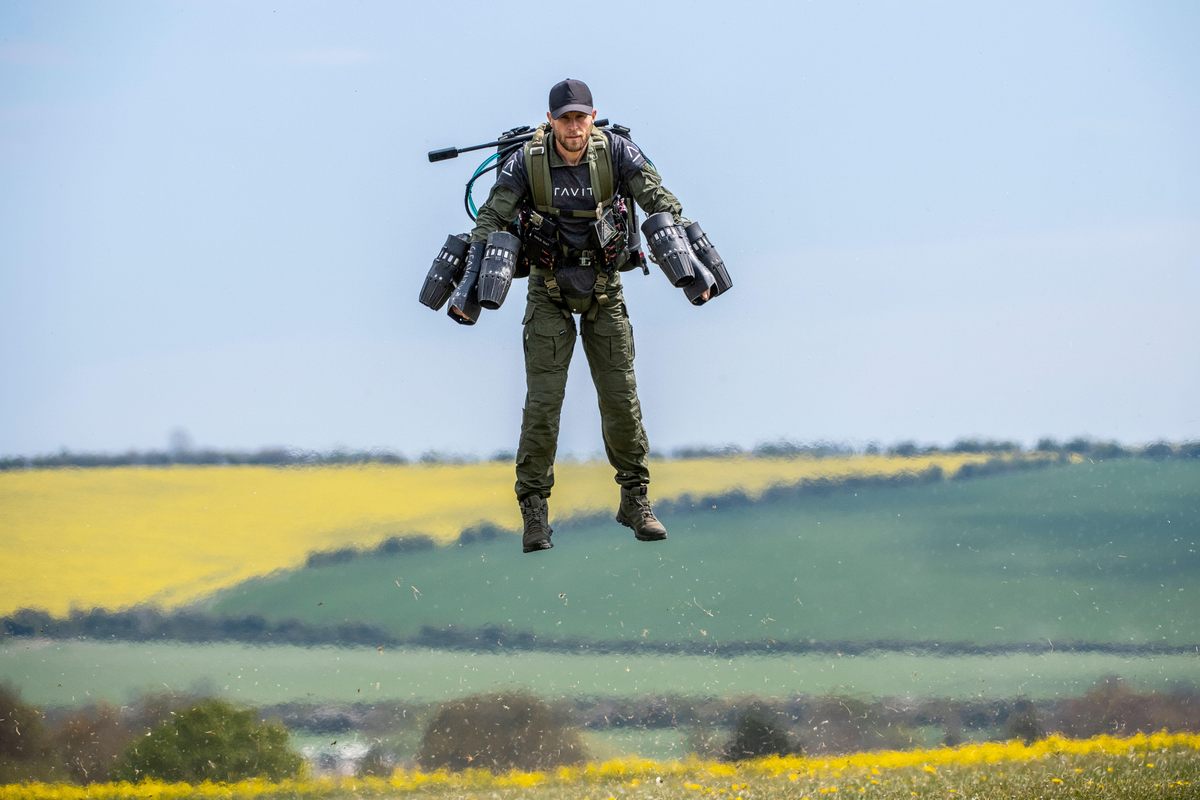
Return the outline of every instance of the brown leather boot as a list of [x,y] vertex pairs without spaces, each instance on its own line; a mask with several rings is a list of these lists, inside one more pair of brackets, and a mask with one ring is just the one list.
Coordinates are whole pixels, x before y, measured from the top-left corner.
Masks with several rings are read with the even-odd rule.
[[523,536],[523,552],[528,553],[540,550],[547,550],[554,547],[550,540],[552,530],[548,521],[548,506],[545,499],[537,495],[530,495],[523,499],[519,503],[524,525]]
[[655,516],[647,496],[647,486],[621,487],[621,502],[615,520],[632,529],[639,541],[658,541],[667,538],[667,531],[663,525]]

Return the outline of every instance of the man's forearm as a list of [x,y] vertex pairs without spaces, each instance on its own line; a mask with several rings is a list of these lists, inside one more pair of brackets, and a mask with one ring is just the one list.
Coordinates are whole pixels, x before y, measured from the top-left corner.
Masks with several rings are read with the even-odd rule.
[[670,213],[678,221],[682,219],[682,207],[678,199],[662,185],[661,178],[656,169],[647,162],[628,180],[627,185],[638,205],[648,214],[652,214],[665,211]]
[[486,202],[479,212],[476,220],[476,224],[470,235],[471,241],[485,241],[490,233],[503,230],[515,219],[519,211],[521,196],[510,189],[496,184],[492,190]]

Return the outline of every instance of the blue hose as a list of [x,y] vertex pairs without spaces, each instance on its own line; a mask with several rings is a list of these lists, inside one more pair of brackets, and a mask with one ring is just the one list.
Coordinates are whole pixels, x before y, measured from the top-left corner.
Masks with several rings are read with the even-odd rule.
[[492,154],[479,165],[468,182],[466,194],[469,213],[472,219],[476,218],[478,214],[478,209],[473,199],[472,192],[473,184],[478,177],[487,172],[490,164],[498,159],[501,154],[499,151]]

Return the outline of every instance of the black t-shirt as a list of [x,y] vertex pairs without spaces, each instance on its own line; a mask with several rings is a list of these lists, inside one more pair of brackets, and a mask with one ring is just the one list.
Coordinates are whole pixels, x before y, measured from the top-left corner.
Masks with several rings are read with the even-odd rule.
[[[551,178],[553,189],[552,205],[563,210],[594,210],[597,204],[593,194],[587,159],[574,166],[566,165],[556,151],[552,151],[550,156]],[[638,147],[626,138],[603,129],[602,134],[607,138],[613,164],[615,191],[627,197],[631,194],[626,187],[628,179],[640,171],[646,160]],[[529,182],[523,147],[509,157],[500,169],[497,184],[513,191],[523,198],[529,195]],[[566,216],[558,217],[560,236],[571,248],[588,249],[595,247],[589,236],[591,220]]]

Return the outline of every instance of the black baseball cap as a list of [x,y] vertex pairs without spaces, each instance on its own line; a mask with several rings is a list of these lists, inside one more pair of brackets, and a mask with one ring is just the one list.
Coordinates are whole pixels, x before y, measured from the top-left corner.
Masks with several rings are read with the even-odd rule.
[[574,79],[566,79],[552,86],[549,95],[549,108],[552,118],[557,119],[569,112],[576,111],[590,114],[594,112],[592,95],[589,88],[584,82]]

